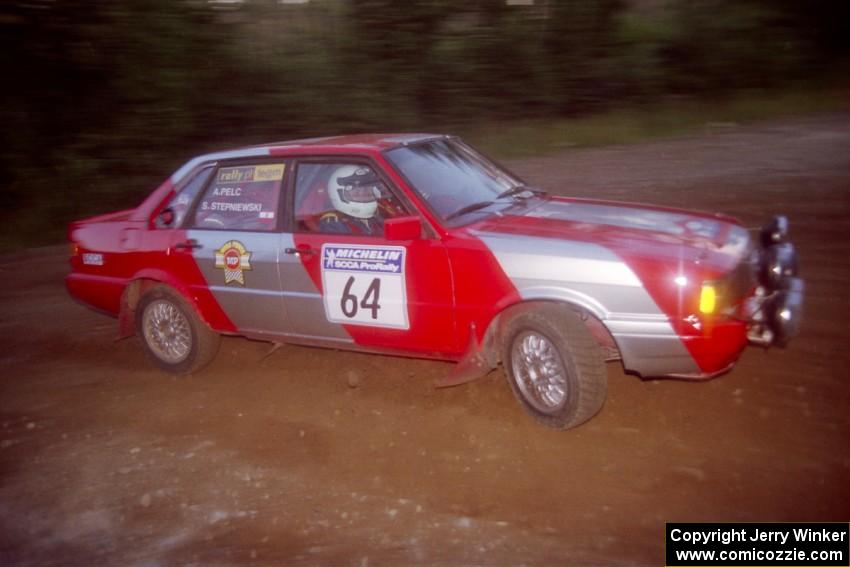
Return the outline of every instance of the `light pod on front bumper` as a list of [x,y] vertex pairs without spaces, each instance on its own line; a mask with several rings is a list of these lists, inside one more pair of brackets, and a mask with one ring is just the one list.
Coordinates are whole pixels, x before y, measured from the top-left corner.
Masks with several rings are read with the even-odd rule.
[[773,344],[782,347],[786,345],[789,340],[798,334],[800,323],[802,319],[802,308],[804,288],[804,281],[799,278],[793,277],[782,280],[783,288],[768,298],[764,304],[765,315],[769,327],[773,333]]
[[753,312],[753,319],[748,335],[751,342],[765,346],[772,344],[782,347],[786,345],[790,339],[798,334],[801,319],[804,288],[803,280],[797,277],[798,273],[797,255],[793,245],[788,241],[789,225],[786,216],[777,216],[763,226],[760,233],[762,248],[754,253],[752,265],[756,268],[760,285],[756,299],[758,306]]
[[761,242],[764,247],[768,247],[772,245],[788,242],[789,228],[789,220],[783,215],[777,215],[764,225],[761,230]]
[[760,275],[761,283],[773,291],[782,288],[784,280],[795,277],[798,272],[798,267],[796,251],[791,243],[785,242],[779,244],[775,244],[767,247],[764,251],[761,258]]

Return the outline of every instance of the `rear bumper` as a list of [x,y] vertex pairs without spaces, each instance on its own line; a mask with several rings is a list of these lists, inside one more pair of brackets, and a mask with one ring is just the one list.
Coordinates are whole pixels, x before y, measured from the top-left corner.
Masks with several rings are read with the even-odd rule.
[[101,311],[115,315],[119,313],[122,293],[127,283],[125,279],[87,274],[71,273],[65,279],[66,288],[71,296],[81,302]]

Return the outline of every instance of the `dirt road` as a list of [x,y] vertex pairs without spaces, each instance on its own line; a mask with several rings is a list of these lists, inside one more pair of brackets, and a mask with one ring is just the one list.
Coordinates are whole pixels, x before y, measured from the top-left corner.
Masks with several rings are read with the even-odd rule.
[[147,365],[136,338],[114,343],[115,321],[74,304],[63,290],[64,248],[29,251],[0,258],[0,361],[0,563],[4,565],[395,565],[662,565],[664,521],[850,521],[850,349],[847,332],[850,311],[850,113],[743,128],[721,127],[691,138],[633,146],[568,152],[509,164],[531,182],[557,193],[624,199],[729,212],[755,227],[773,213],[788,212],[808,288],[804,331],[788,351],[748,349],[734,372],[708,382],[642,381],[609,364],[610,395],[602,413],[579,429],[557,433],[537,425],[520,410],[500,372],[456,389],[434,390],[430,384],[450,368],[447,364],[286,346],[271,355],[266,344],[228,337],[214,365],[196,376],[174,380]]

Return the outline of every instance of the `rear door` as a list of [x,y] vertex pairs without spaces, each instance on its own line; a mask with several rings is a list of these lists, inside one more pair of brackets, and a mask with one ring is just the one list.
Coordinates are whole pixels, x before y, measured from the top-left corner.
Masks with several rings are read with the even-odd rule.
[[280,286],[278,267],[282,243],[279,226],[282,187],[287,165],[284,160],[223,164],[217,168],[184,221],[185,230],[176,231],[171,253],[178,264],[194,263],[201,276],[190,283],[190,293],[204,294],[209,291],[239,333],[255,335],[276,335],[288,332]]

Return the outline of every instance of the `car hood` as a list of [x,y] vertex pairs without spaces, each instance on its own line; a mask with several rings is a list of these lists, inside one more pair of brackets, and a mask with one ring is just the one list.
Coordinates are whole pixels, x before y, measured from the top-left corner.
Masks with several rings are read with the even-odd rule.
[[520,204],[475,225],[475,232],[530,237],[522,239],[532,247],[535,238],[554,239],[597,244],[609,249],[629,263],[665,263],[674,261],[696,267],[705,278],[717,276],[734,268],[747,252],[750,242],[748,231],[735,218],[686,210],[607,201],[550,197],[524,206]]

